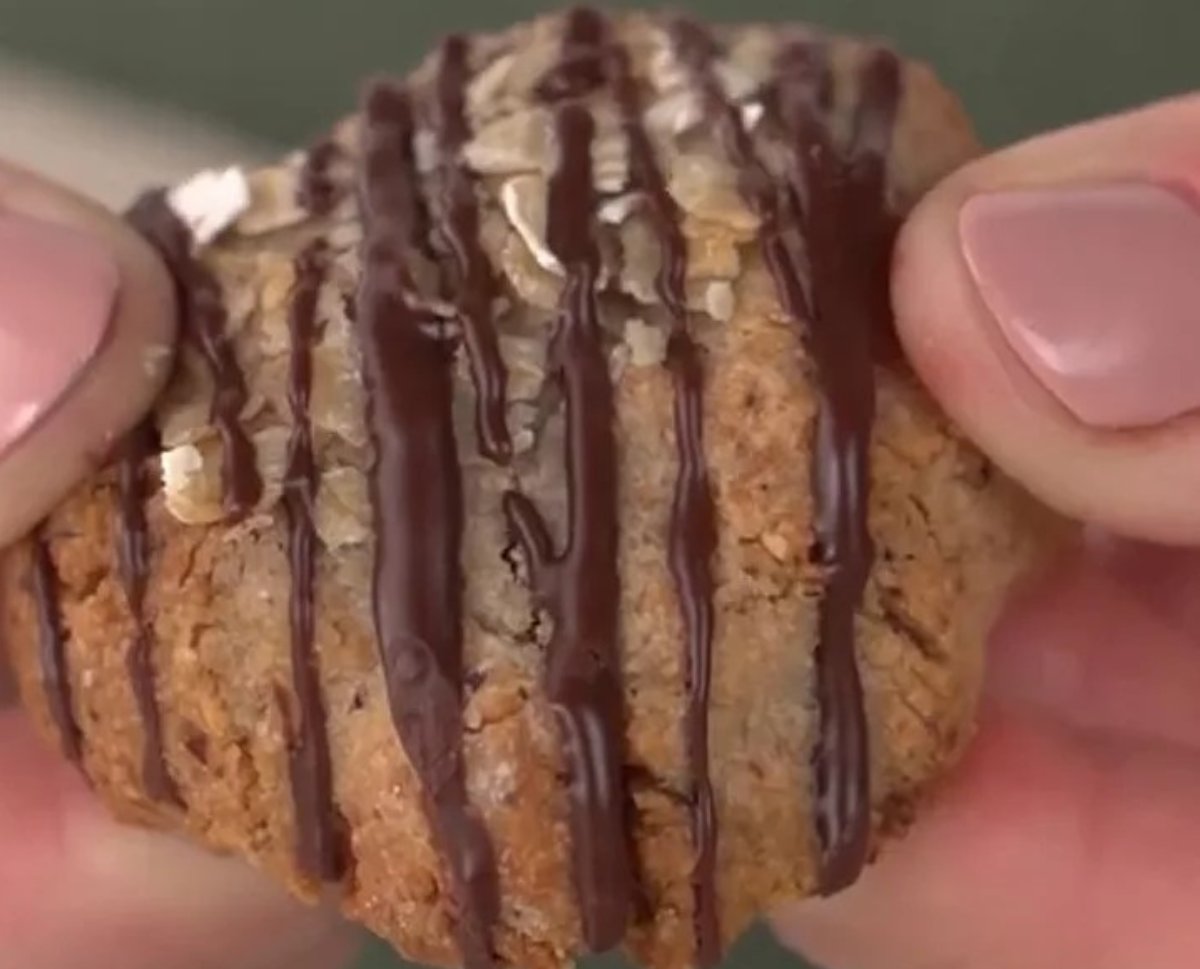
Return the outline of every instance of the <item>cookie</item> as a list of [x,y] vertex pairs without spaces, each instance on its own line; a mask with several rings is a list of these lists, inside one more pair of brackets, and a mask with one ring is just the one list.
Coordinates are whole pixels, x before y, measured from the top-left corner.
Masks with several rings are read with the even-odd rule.
[[881,46],[791,25],[708,27],[670,16],[577,9],[488,36],[450,38],[406,79],[372,83],[360,111],[314,147],[263,171],[211,173],[142,199],[128,215],[172,267],[186,329],[174,376],[155,413],[102,470],[2,561],[3,625],[26,705],[121,819],[189,834],[213,850],[245,857],[307,899],[330,898],[413,960],[447,965],[548,967],[619,946],[653,969],[712,964],[752,919],[783,900],[844,889],[912,818],[927,787],[954,763],[971,733],[986,624],[1011,578],[1037,550],[1037,530],[1021,496],[947,423],[905,367],[891,325],[887,274],[898,221],[932,183],[976,151],[958,102],[922,67]]

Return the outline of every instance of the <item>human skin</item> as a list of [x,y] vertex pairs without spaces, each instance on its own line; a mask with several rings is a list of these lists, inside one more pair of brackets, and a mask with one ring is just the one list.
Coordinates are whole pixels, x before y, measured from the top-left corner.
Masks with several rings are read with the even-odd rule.
[[[779,914],[775,925],[788,943],[834,969],[1124,969],[1129,966],[1184,966],[1200,961],[1200,932],[1191,905],[1200,872],[1200,710],[1195,701],[1200,681],[1200,382],[1194,364],[1200,338],[1194,221],[1200,169],[1200,97],[1191,96],[1034,140],[977,162],[949,179],[914,212],[899,243],[893,279],[900,329],[909,357],[941,405],[996,462],[1057,511],[1094,525],[1056,569],[1030,579],[992,638],[981,731],[962,768],[949,778],[908,839],[892,848],[855,888],[832,900],[801,904]],[[1095,384],[1106,387],[1125,413],[1097,414]],[[1040,192],[1032,209],[1026,194],[1010,205],[995,192],[1033,188]]]
[[[832,969],[1108,969],[1188,965],[1200,960],[1200,933],[1190,903],[1200,872],[1194,820],[1200,808],[1200,552],[1200,429],[1200,380],[1186,380],[1200,347],[1200,326],[1186,327],[1200,294],[1193,194],[1200,179],[1200,97],[1188,97],[1034,140],[980,160],[948,179],[923,202],[903,229],[895,263],[894,298],[902,343],[921,378],[943,407],[989,456],[1051,508],[1091,526],[1057,566],[1028,579],[993,636],[981,730],[964,764],[938,792],[907,839],[889,849],[856,887],[831,900],[793,905],[774,919],[782,939]],[[0,725],[0,950],[30,969],[56,969],[86,961],[130,969],[167,965],[180,969],[336,969],[353,951],[355,937],[328,913],[301,909],[234,862],[214,860],[163,837],[119,828],[102,816],[73,772],[45,755],[19,713],[5,708]],[[173,339],[169,288],[160,267],[117,220],[35,176],[0,165],[0,264],[43,250],[50,264],[0,275],[0,388],[22,382],[23,398],[0,395],[0,426],[17,427],[13,409],[36,398],[37,420],[0,441],[0,544],[18,535],[90,467],[105,441],[129,426],[154,395],[162,371],[138,363]],[[76,230],[57,256],[53,234],[35,228],[41,248],[20,242],[32,219]],[[33,287],[38,271],[57,285]]]
[[[19,710],[0,648],[0,949],[3,964],[41,969],[97,964],[122,969],[336,969],[350,960],[360,938],[330,912],[306,909],[239,863],[212,858],[164,836],[123,828],[108,819],[75,771],[49,754]],[[140,416],[164,378],[175,325],[171,291],[165,272],[143,242],[112,215],[37,176],[0,162],[0,507],[0,545],[19,534],[89,470],[108,442]]]

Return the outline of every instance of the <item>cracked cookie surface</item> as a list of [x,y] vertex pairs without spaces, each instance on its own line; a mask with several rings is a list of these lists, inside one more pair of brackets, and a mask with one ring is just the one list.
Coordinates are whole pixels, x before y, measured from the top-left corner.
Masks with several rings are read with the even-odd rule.
[[888,327],[887,262],[897,221],[935,180],[975,151],[957,102],[924,69],[877,45],[780,25],[709,28],[645,14],[598,15],[585,10],[547,17],[494,36],[450,39],[406,79],[373,85],[361,112],[279,166],[152,194],[130,214],[174,267],[188,337],[153,423],[0,565],[4,628],[29,708],[122,818],[191,833],[214,849],[244,856],[312,899],[330,882],[347,912],[421,962],[541,968],[620,943],[653,968],[711,964],[752,918],[786,899],[839,888],[909,819],[926,786],[950,766],[970,735],[987,617],[1036,540],[1021,500],[931,404],[897,356]]

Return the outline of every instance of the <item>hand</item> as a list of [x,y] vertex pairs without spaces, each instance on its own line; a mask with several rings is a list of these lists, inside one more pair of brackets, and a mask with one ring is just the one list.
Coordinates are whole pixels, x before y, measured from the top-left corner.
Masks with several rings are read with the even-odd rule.
[[981,732],[959,771],[941,788],[906,840],[890,847],[859,885],[836,898],[789,907],[775,921],[782,938],[829,969],[1163,969],[1200,963],[1200,600],[1200,95],[1041,138],[984,159],[953,176],[921,205],[906,226],[897,251],[894,290],[903,342],[922,379],[957,422],[1004,469],[1056,510],[1097,526],[1058,569],[1027,585],[996,633],[991,649]]
[[[14,697],[0,658],[0,964],[32,969],[99,965],[122,969],[337,969],[349,962],[357,937],[330,912],[307,910],[238,863],[213,859],[167,837],[121,827],[108,820],[75,772],[50,753],[11,704]],[[31,174],[0,164],[0,547],[34,523],[104,454],[110,442],[142,415],[166,375],[176,325],[171,284],[149,247],[111,215]]]

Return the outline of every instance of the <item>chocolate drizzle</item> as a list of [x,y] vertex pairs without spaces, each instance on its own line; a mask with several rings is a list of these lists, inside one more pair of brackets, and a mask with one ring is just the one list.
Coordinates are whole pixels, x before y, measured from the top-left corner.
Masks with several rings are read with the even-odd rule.
[[[856,660],[855,621],[875,555],[866,516],[869,505],[869,445],[876,408],[872,335],[891,329],[886,254],[890,248],[884,216],[884,160],[900,96],[899,66],[892,53],[874,53],[854,123],[854,140],[847,157],[838,154],[809,94],[812,50],[796,47],[781,63],[782,122],[796,139],[793,151],[810,189],[804,213],[810,263],[812,300],[807,317],[799,315],[803,307],[789,299],[789,309],[798,319],[808,319],[807,342],[817,370],[820,395],[814,455],[813,483],[816,514],[816,560],[826,569],[826,587],[820,610],[816,662],[820,726],[813,758],[817,792],[816,821],[823,852],[822,891],[832,893],[854,883],[866,862],[871,828],[870,760],[862,683]],[[820,87],[829,83],[828,69],[822,66]],[[802,89],[786,96],[792,84]]]
[[241,422],[241,415],[248,402],[248,394],[244,376],[236,360],[232,344],[226,333],[227,316],[219,284],[209,271],[193,260],[187,268],[193,279],[189,286],[188,333],[196,342],[207,364],[214,383],[212,418],[222,440],[224,456],[222,479],[225,508],[231,518],[241,519],[252,511],[262,497],[263,483],[257,467],[254,446]]
[[493,316],[493,303],[497,292],[491,266],[479,242],[479,209],[474,179],[458,160],[469,137],[464,105],[466,85],[470,77],[468,40],[461,36],[453,36],[444,41],[436,84],[434,123],[440,157],[437,177],[438,191],[434,193],[434,226],[450,256],[446,290],[457,294],[457,309],[476,394],[476,425],[480,452],[494,461],[505,463],[511,458],[512,445],[506,418],[506,372],[500,352]]
[[49,541],[43,526],[31,536],[31,588],[38,620],[40,668],[49,712],[59,732],[64,754],[72,763],[83,765],[82,733],[73,710],[72,689],[66,654],[66,639],[60,601],[60,580],[49,546]]
[[826,587],[820,606],[815,662],[819,729],[813,755],[816,830],[821,847],[820,889],[830,894],[854,882],[866,862],[871,828],[870,762],[863,689],[856,656],[855,621],[874,558],[867,520],[869,476],[868,451],[875,410],[874,355],[891,323],[887,266],[895,224],[885,211],[885,161],[900,96],[899,64],[889,51],[874,52],[865,71],[850,150],[842,153],[833,144],[828,120],[833,82],[823,46],[810,40],[786,45],[765,98],[769,121],[783,134],[792,157],[793,171],[779,184],[759,159],[735,107],[726,101],[710,69],[716,46],[700,28],[682,21],[673,30],[677,55],[696,75],[715,114],[722,139],[739,172],[742,193],[761,219],[760,242],[786,311],[799,326],[814,363],[820,396],[813,459],[815,519],[813,557],[826,571]]
[[[164,192],[154,191],[137,200],[126,218],[158,251],[173,278],[185,339],[191,339],[202,353],[214,382],[213,419],[222,438],[224,453],[223,480],[227,509],[234,515],[243,515],[258,502],[262,489],[252,445],[239,421],[247,399],[246,384],[224,331],[226,320],[220,288],[214,276],[193,257],[191,232],[170,207]],[[157,675],[153,654],[153,637],[145,616],[145,592],[149,574],[149,540],[145,506],[148,496],[144,465],[158,451],[153,426],[149,420],[128,437],[118,464],[117,550],[122,584],[135,628],[127,659],[127,669],[144,730],[143,779],[147,794],[156,801],[181,805],[183,800],[167,765],[156,685]]]
[[877,362],[891,362],[900,357],[901,351],[893,314],[890,289],[892,255],[901,219],[888,209],[887,166],[903,94],[903,71],[898,57],[890,50],[880,49],[874,52],[859,74],[859,97],[846,164],[848,171],[843,198],[853,236],[853,249],[859,260],[859,273],[866,284],[859,288],[858,295],[863,302],[860,312],[869,320],[871,351]]
[[134,627],[126,659],[127,670],[143,727],[144,737],[142,776],[146,793],[155,801],[180,806],[183,801],[178,787],[170,773],[165,752],[161,715],[156,691],[157,675],[153,653],[154,637],[145,613],[145,599],[150,570],[149,532],[146,511],[150,491],[145,466],[158,452],[157,432],[151,420],[145,420],[126,437],[117,465],[116,544],[120,578]]
[[716,816],[709,764],[708,715],[714,632],[713,582],[710,565],[717,548],[716,516],[703,440],[705,374],[700,348],[690,334],[684,287],[687,265],[687,250],[679,210],[669,192],[642,121],[637,85],[630,71],[626,51],[614,51],[615,94],[629,148],[630,189],[640,192],[660,251],[661,263],[656,288],[673,321],[666,360],[674,381],[674,417],[679,467],[675,485],[669,536],[669,565],[676,585],[685,629],[688,700],[685,716],[685,735],[692,780],[690,807],[695,859],[692,878],[698,963],[703,966],[714,966],[721,958],[721,941],[716,892]]
[[609,52],[605,47],[607,25],[601,13],[586,7],[574,7],[566,16],[562,50],[557,63],[542,77],[535,89],[535,94],[543,103],[554,104],[582,98],[604,86],[609,81],[607,59]]
[[329,215],[337,205],[342,195],[341,187],[332,176],[332,167],[345,155],[341,146],[331,138],[326,138],[311,147],[307,153],[299,175],[297,187],[297,201],[311,216],[322,217]]
[[326,711],[321,689],[319,661],[314,644],[317,535],[316,526],[316,497],[319,484],[310,415],[313,371],[312,350],[318,337],[317,304],[326,273],[328,252],[321,241],[308,244],[295,261],[295,285],[289,315],[290,352],[288,394],[292,425],[282,500],[287,523],[291,576],[290,621],[293,688],[298,707],[298,721],[289,740],[289,765],[297,833],[297,860],[302,871],[316,880],[335,881],[341,878],[345,868],[337,831]]
[[375,458],[368,480],[377,533],[373,610],[393,720],[424,790],[436,838],[448,861],[459,912],[457,935],[466,964],[475,967],[492,965],[491,932],[499,913],[499,888],[493,850],[486,829],[468,801],[462,747],[463,642],[460,545],[463,531],[463,491],[453,423],[453,346],[427,332],[408,299],[412,284],[404,259],[412,238],[411,212],[419,208],[411,147],[415,124],[409,95],[404,89],[378,84],[366,98],[364,133],[364,180],[361,191],[365,232],[364,269],[356,312],[362,351],[368,429]]
[[[615,404],[595,295],[600,259],[592,234],[595,205],[591,153],[595,124],[585,105],[572,101],[555,106],[553,123],[560,154],[558,167],[549,184],[547,243],[567,273],[558,318],[548,351],[547,378],[562,389],[566,413],[567,532],[563,552],[557,553],[546,522],[528,497],[512,491],[504,497],[504,511],[528,564],[535,595],[554,619],[545,677],[547,695],[561,730],[569,775],[575,880],[586,943],[594,952],[610,949],[623,939],[631,914],[633,874],[625,824],[626,794],[623,773],[624,698],[620,669],[618,543],[619,530]],[[595,60],[602,27],[594,13],[576,10],[569,19],[564,55],[551,83],[543,83],[543,96],[573,96],[596,81]]]
[[[595,122],[583,98],[610,85],[628,144],[630,189],[639,194],[662,257],[656,288],[671,320],[666,359],[673,380],[677,465],[667,549],[686,637],[687,703],[684,717],[695,861],[691,876],[698,962],[711,966],[721,952],[716,875],[717,826],[709,761],[708,708],[713,663],[716,514],[704,443],[705,366],[686,306],[687,247],[680,216],[643,125],[638,82],[600,13],[578,8],[567,17],[561,58],[535,89],[551,110],[559,157],[548,187],[546,241],[567,276],[545,366],[565,405],[567,518],[562,549],[532,499],[514,490],[503,498],[503,513],[525,556],[536,601],[553,618],[544,685],[560,729],[568,773],[575,879],[586,945],[597,952],[621,942],[633,915],[635,873],[624,766],[625,713],[621,664],[617,411],[597,296],[601,259],[593,232],[598,201],[591,167]],[[488,831],[468,798],[464,757],[463,482],[454,422],[455,342],[416,291],[409,257],[438,258],[443,291],[453,295],[475,395],[477,449],[496,463],[511,458],[505,369],[492,310],[499,286],[481,242],[477,182],[461,159],[470,135],[465,106],[471,48],[464,37],[447,39],[428,107],[439,156],[427,200],[412,153],[417,120],[407,88],[376,84],[365,101],[362,166],[363,276],[352,314],[360,339],[372,464],[368,477],[377,540],[371,604],[393,723],[421,785],[434,838],[446,860],[463,960],[473,969],[494,965],[493,934],[500,913],[499,873]],[[784,306],[809,350],[820,395],[813,456],[814,559],[826,571],[815,657],[819,730],[812,754],[821,889],[830,893],[854,881],[865,862],[872,825],[867,721],[856,655],[855,623],[874,556],[867,522],[870,436],[875,414],[874,362],[892,334],[886,270],[897,225],[886,211],[886,160],[901,94],[900,64],[882,50],[866,59],[848,148],[834,146],[829,124],[833,80],[821,42],[786,44],[764,96],[765,126],[787,144],[791,166],[783,178],[773,174],[716,78],[717,43],[703,28],[681,20],[671,29],[676,53],[698,83],[748,203],[760,218],[760,244]],[[292,575],[291,656],[299,717],[289,747],[300,868],[314,878],[335,880],[343,874],[327,727],[315,641],[317,461],[310,413],[318,299],[330,258],[325,244],[315,241],[296,260],[288,392],[292,429],[283,499]],[[230,517],[245,517],[264,493],[252,441],[241,421],[249,394],[229,337],[219,281],[192,255],[192,237],[160,191],[138,201],[128,219],[158,248],[174,276],[185,329],[213,377],[212,421],[222,438],[224,502]],[[180,800],[165,759],[145,598],[149,566],[146,464],[157,448],[148,424],[130,437],[118,468],[118,549],[121,577],[136,629],[127,664],[145,729],[144,782],[149,795],[163,802]],[[31,574],[48,705],[70,759],[82,761],[82,734],[74,716],[57,574],[44,532],[33,538]],[[343,150],[331,139],[312,149],[300,174],[296,198],[316,217],[330,214],[343,190],[330,175]]]
[[257,468],[254,446],[240,420],[248,400],[247,386],[226,330],[227,316],[219,283],[210,271],[192,255],[192,238],[189,229],[172,210],[163,191],[155,191],[144,196],[134,204],[126,219],[157,249],[174,278],[183,322],[183,336],[198,348],[206,364],[214,385],[211,417],[221,438],[223,447],[222,485],[226,512],[233,519],[243,518],[259,503],[264,484]]

